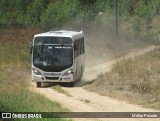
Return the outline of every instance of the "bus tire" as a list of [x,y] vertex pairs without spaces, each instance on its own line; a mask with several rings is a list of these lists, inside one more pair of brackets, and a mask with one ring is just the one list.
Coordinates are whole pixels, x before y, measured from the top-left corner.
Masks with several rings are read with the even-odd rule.
[[74,87],[74,82],[69,82],[69,87]]
[[39,87],[41,87],[41,82],[36,82],[36,86]]

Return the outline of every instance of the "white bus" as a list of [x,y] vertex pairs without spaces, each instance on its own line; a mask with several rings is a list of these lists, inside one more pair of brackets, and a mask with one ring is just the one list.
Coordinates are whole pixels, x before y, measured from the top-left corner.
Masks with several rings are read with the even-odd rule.
[[36,82],[37,87],[41,87],[43,82],[68,82],[69,86],[74,86],[74,82],[77,80],[80,80],[83,75],[84,69],[85,57],[84,55],[85,53],[84,36],[82,31],[79,32],[73,31],[59,30],[61,31],[52,31],[35,35],[32,44],[30,53],[32,54],[32,81]]

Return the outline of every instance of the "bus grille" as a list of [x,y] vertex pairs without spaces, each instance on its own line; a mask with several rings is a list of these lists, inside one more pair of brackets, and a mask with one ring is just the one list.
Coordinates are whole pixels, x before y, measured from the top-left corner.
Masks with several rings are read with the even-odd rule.
[[58,80],[60,78],[58,77],[45,77],[46,79],[51,80]]

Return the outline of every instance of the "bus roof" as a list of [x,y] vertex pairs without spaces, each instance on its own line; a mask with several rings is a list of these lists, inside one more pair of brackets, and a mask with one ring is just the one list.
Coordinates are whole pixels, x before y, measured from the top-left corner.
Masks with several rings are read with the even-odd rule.
[[60,30],[58,31],[50,31],[45,33],[37,34],[33,37],[35,38],[36,37],[46,37],[48,36],[53,37],[51,36],[55,37],[53,36],[58,37],[69,37],[75,39],[79,38],[84,37],[83,33],[81,30],[80,32],[74,31]]

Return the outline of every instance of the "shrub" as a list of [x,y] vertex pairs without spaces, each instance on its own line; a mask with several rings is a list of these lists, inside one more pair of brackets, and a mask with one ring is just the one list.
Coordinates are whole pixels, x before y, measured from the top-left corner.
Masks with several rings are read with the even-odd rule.
[[11,0],[5,1],[6,0],[1,0],[0,3],[0,12],[1,16],[0,20],[0,24],[4,26],[15,25],[23,25],[24,21],[24,18],[25,14],[24,14],[26,10],[26,7],[29,2],[26,0],[13,0],[15,1]]
[[75,16],[78,11],[79,3],[75,0],[60,0],[56,2],[57,3],[51,2],[48,6],[48,7],[44,13],[42,14],[41,19],[41,26],[47,28],[58,26],[59,27],[63,25],[66,21]]
[[28,6],[27,9],[26,17],[25,24],[28,25],[36,26],[39,25],[40,21],[40,17],[45,8],[45,0],[35,0],[35,1],[31,3],[32,4]]

